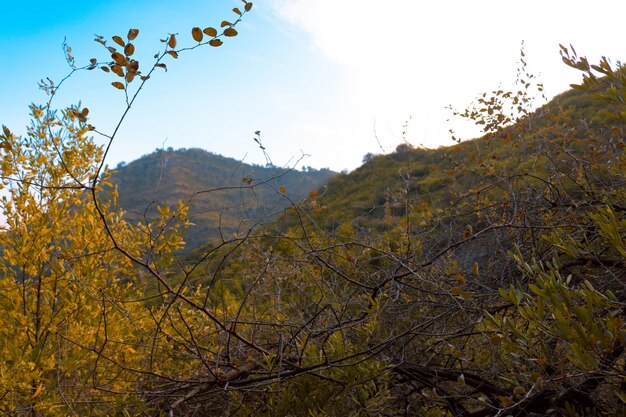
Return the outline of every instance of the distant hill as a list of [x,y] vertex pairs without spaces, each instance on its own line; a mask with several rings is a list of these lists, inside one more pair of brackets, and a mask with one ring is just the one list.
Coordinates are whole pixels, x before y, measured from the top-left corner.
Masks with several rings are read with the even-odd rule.
[[145,216],[150,217],[156,213],[156,206],[165,202],[172,205],[181,199],[192,201],[189,218],[192,223],[185,236],[186,252],[208,242],[232,237],[233,233],[244,232],[257,222],[267,222],[277,213],[308,195],[311,190],[321,187],[335,173],[327,169],[319,170],[308,168],[303,171],[270,165],[266,166],[252,165],[199,149],[174,149],[156,151],[128,164],[120,164],[112,173],[111,181],[118,186],[119,204],[126,211],[130,221],[139,221]]

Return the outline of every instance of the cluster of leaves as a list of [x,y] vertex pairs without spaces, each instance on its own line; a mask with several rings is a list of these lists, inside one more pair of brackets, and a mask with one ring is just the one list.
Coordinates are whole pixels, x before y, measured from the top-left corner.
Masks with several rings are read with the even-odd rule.
[[[499,99],[481,101],[484,110],[457,114],[490,125],[488,136],[439,151],[415,150],[404,144],[395,155],[372,157],[362,168],[334,180],[289,209],[275,222],[251,225],[245,232],[210,243],[186,258],[179,257],[189,219],[189,203],[159,204],[155,213],[132,220],[117,205],[117,190],[104,167],[107,149],[95,146],[88,134],[100,132],[87,123],[89,111],[79,107],[52,112],[52,97],[61,84],[43,83],[52,96],[46,106],[32,106],[33,125],[23,138],[4,128],[0,136],[2,185],[11,196],[0,203],[8,224],[0,236],[2,249],[0,305],[0,410],[9,415],[328,415],[529,416],[535,414],[568,416],[624,414],[626,211],[626,159],[621,115],[625,93],[623,67],[589,66],[564,50],[565,62],[585,72],[583,88],[621,110],[599,130],[586,123],[570,123],[571,115],[553,105],[514,119],[489,118],[503,109]],[[114,61],[77,68],[70,57],[71,72],[100,65],[125,79],[124,92],[139,74],[130,45],[137,34],[131,30],[126,39],[113,39],[125,52],[110,51]],[[196,47],[178,49],[176,34],[163,39],[166,47],[146,76],[165,58]],[[200,45],[216,46],[217,31],[193,27],[191,37]],[[503,98],[526,104],[526,93],[522,90]],[[222,24],[224,37],[232,36],[237,22]],[[256,185],[253,176],[243,176],[241,189]],[[288,189],[275,181],[274,190],[283,197]],[[142,87],[126,98],[127,110]]]

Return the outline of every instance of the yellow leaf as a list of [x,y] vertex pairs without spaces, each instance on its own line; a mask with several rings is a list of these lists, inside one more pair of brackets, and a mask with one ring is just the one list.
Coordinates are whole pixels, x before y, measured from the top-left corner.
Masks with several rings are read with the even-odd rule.
[[219,39],[214,39],[210,41],[209,44],[214,47],[218,47],[222,45],[224,43]]
[[232,23],[231,23],[227,21],[222,21],[221,23],[221,27],[232,26]]
[[117,52],[113,52],[111,56],[114,61],[118,64],[121,65],[125,65],[126,61],[126,58],[121,54]]
[[34,393],[32,397],[32,398],[36,398],[41,392],[43,389],[43,383],[40,383]]
[[286,188],[283,186],[282,185],[279,189],[279,190],[281,193],[285,193],[286,192]]
[[125,45],[125,43],[122,38],[116,35],[117,36],[113,36],[112,39],[113,41],[122,47],[126,46]]
[[133,347],[129,346],[127,346],[127,350],[132,353],[136,353],[137,352]]
[[457,283],[461,285],[465,285],[466,284],[466,280],[463,274],[459,271],[457,271],[456,275],[456,279]]
[[233,7],[233,12],[236,13],[236,14],[241,16],[242,14],[242,13],[239,9],[235,7],[234,9]]
[[203,34],[202,30],[198,27],[194,27],[193,29],[192,27],[192,36],[195,41],[200,42],[201,42],[203,38]]
[[139,30],[137,29],[130,29],[127,36],[128,40],[131,41],[135,39],[139,33]]
[[168,46],[171,48],[175,48],[177,44],[177,41],[175,35],[171,35],[168,42]]
[[310,198],[314,198],[318,196],[318,192],[315,190],[314,190],[310,192],[309,196]]
[[228,37],[233,37],[237,36],[238,32],[234,28],[230,27],[224,30],[224,35]]
[[249,2],[245,4],[245,11],[248,12],[250,11],[253,5],[253,3]]
[[208,27],[203,30],[204,34],[205,34],[208,36],[214,37],[217,36],[217,31],[215,28],[211,27]]
[[174,58],[178,58],[178,53],[175,51],[168,51],[167,53]]
[[463,235],[463,240],[469,239],[472,235],[473,233],[473,229],[471,225],[469,224],[468,224],[465,229]]
[[133,44],[131,43],[129,43],[125,46],[124,51],[125,55],[130,56],[134,54],[135,48]]
[[111,67],[111,71],[118,75],[118,76],[123,77],[124,75],[123,69],[118,65],[114,65],[112,66]]
[[474,262],[472,267],[472,271],[474,275],[479,275],[479,266],[477,262]]
[[123,90],[124,88],[124,84],[120,83],[122,82],[114,82],[110,83],[116,88]]

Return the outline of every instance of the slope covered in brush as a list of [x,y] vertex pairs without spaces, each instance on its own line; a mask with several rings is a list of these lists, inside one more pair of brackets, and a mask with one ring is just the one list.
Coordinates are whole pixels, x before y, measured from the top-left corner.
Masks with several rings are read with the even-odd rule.
[[146,217],[151,218],[162,203],[174,204],[179,200],[190,201],[189,218],[192,223],[185,234],[188,250],[208,242],[213,242],[232,237],[233,233],[244,232],[258,222],[267,222],[277,213],[289,206],[290,200],[299,201],[311,190],[321,186],[334,173],[327,169],[301,171],[284,167],[251,165],[199,149],[187,149],[175,150],[169,149],[156,151],[126,165],[122,164],[113,172],[111,182],[117,185],[119,194],[119,205],[126,210],[129,220],[136,222]]

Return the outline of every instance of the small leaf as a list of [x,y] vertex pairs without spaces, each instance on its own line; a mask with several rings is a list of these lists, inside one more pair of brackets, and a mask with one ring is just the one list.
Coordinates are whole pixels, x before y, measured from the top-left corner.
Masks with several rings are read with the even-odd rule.
[[102,66],[101,68],[104,72],[108,72],[111,70],[106,66]]
[[253,5],[253,3],[249,2],[245,4],[245,11],[248,12],[250,11]]
[[195,41],[200,42],[201,42],[203,38],[203,34],[202,30],[198,27],[194,27],[193,29],[192,27],[192,37]]
[[156,66],[154,67],[159,67],[165,69],[166,72],[167,70],[166,64],[162,63],[158,63],[154,65]]
[[238,32],[234,28],[230,27],[224,30],[224,35],[228,37],[233,37],[237,36]]
[[43,389],[43,383],[40,383],[34,393],[32,397],[32,398],[36,398],[41,392]]
[[131,41],[135,39],[138,35],[139,34],[139,30],[137,29],[130,29],[127,36],[128,40]]
[[114,61],[118,64],[121,65],[125,65],[126,61],[126,58],[121,54],[117,52],[113,52],[111,56]]
[[471,225],[469,224],[468,224],[465,229],[463,235],[463,240],[467,240],[468,239],[472,236],[473,232],[473,229]]
[[209,43],[210,45],[214,47],[218,47],[222,45],[224,43],[219,39],[212,39]]
[[136,353],[137,352],[133,347],[129,346],[127,346],[127,350],[132,353]]
[[314,190],[310,192],[309,195],[310,198],[314,198],[318,196],[318,191]]
[[234,13],[235,13],[240,16],[242,15],[242,13],[239,9],[239,8],[236,7],[232,9]]
[[211,27],[208,27],[203,30],[203,32],[208,36],[213,37],[217,36],[217,31],[215,28]]
[[124,84],[121,83],[116,81],[111,83],[115,88],[123,90],[124,88]]
[[232,23],[231,23],[227,21],[222,21],[221,23],[221,27],[232,26]]
[[134,45],[131,43],[129,43],[125,46],[124,51],[124,52],[126,56],[130,56],[134,54],[135,49]]
[[135,60],[130,60],[132,61],[128,64],[128,68],[133,72],[137,72],[139,68],[139,62]]
[[463,373],[462,373],[458,376],[457,381],[458,383],[463,386],[465,385],[465,378]]
[[133,72],[127,72],[125,79],[127,83],[131,83],[133,80],[135,76],[135,73]]
[[92,65],[96,65],[97,61],[96,58],[92,58],[91,60],[90,58],[90,62]]
[[125,43],[122,38],[116,35],[117,36],[113,36],[112,39],[113,41],[122,47],[126,46],[125,45]]
[[175,35],[171,35],[168,42],[168,46],[171,48],[175,48],[177,44],[177,41]]
[[458,287],[455,287],[451,288],[450,292],[455,295],[461,295],[465,292],[460,288]]
[[116,74],[120,77],[124,77],[124,73],[122,67],[118,65],[112,65],[111,67],[111,71]]
[[167,51],[167,53],[171,56],[176,59],[178,58],[178,53],[175,51]]
[[286,192],[286,188],[285,186],[281,186],[279,189],[280,193],[284,193]]

